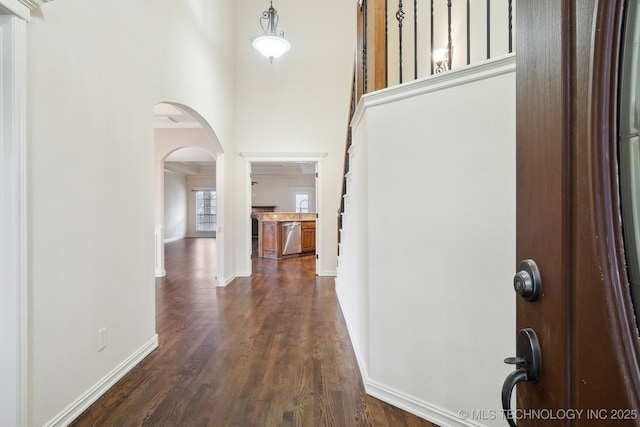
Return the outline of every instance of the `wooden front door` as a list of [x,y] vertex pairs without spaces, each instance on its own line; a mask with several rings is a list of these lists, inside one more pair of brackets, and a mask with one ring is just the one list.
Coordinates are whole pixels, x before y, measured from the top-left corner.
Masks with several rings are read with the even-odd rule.
[[[539,342],[541,360],[539,378],[520,378],[516,388],[517,400],[511,414],[518,426],[560,425],[565,426],[613,426],[640,425],[640,343],[628,273],[628,256],[637,257],[625,239],[623,228],[631,225],[623,220],[619,171],[621,101],[629,90],[640,90],[621,83],[623,44],[627,14],[635,5],[636,0],[519,0],[517,6],[517,262],[528,259],[536,262],[540,275],[540,296],[532,301],[517,295],[516,333],[524,329],[533,331]],[[516,369],[524,368],[522,360],[515,359]]]

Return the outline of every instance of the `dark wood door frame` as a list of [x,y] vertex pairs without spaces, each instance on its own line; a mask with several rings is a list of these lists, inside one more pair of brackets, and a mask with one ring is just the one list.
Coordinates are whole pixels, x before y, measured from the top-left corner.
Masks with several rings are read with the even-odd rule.
[[[623,18],[626,0],[597,1],[594,12],[595,27],[585,18],[578,24],[586,29],[577,36],[577,70],[585,70],[592,66],[588,80],[576,74],[576,81],[583,81],[584,87],[573,97],[576,110],[583,104],[582,110],[576,112],[576,136],[573,141],[575,210],[573,217],[576,229],[584,232],[574,235],[574,253],[572,291],[574,308],[573,335],[573,347],[579,349],[593,348],[593,351],[575,351],[573,358],[573,384],[576,403],[588,408],[602,408],[615,410],[640,409],[640,371],[639,366],[640,345],[627,275],[622,231],[619,192],[617,135],[618,131],[618,95]],[[596,36],[587,37],[586,26],[594,29]],[[596,395],[588,384],[601,384]]]
[[[640,344],[625,267],[618,183],[617,148],[617,101],[621,38],[625,0],[521,0],[518,4],[517,42],[517,261],[531,257],[538,263],[542,277],[542,296],[536,303],[517,300],[517,330],[530,326],[537,332],[542,352],[541,382],[518,385],[518,408],[527,408],[595,410],[610,416],[615,410],[640,412]],[[545,425],[598,425],[602,420],[582,418],[575,420],[564,419],[545,421]],[[536,425],[540,420],[522,420],[521,426]],[[628,420],[621,425],[640,424],[640,420]]]
[[517,145],[516,200],[516,267],[520,260],[533,259],[539,266],[542,278],[542,293],[540,299],[533,303],[517,298],[516,329],[533,328],[540,340],[542,359],[541,381],[537,383],[524,383],[517,386],[517,408],[542,408],[553,410],[569,407],[570,376],[569,341],[570,308],[568,290],[564,285],[571,277],[567,267],[570,256],[570,230],[565,228],[571,211],[569,174],[570,170],[568,147],[571,119],[567,106],[571,93],[568,79],[563,76],[563,70],[570,69],[567,38],[570,32],[570,2],[554,0],[525,0],[518,3],[517,21],[516,88]]

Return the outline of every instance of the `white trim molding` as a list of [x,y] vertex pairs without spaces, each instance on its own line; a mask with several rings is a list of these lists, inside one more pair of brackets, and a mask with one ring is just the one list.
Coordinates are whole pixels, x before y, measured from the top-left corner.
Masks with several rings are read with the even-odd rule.
[[[459,414],[455,414],[450,411],[428,402],[416,398],[387,386],[373,379],[369,375],[365,355],[355,338],[355,332],[353,328],[353,323],[349,316],[349,312],[342,301],[341,292],[336,292],[338,303],[341,309],[363,382],[365,386],[365,390],[367,394],[422,418],[442,427],[478,427],[478,424],[466,419],[461,418]],[[341,285],[337,278],[334,285],[338,289]]]
[[139,349],[78,398],[66,408],[44,425],[47,427],[60,427],[68,425],[90,406],[117,382],[149,355],[153,351],[158,347],[158,335],[156,334],[146,343]]
[[26,21],[17,15],[2,15],[0,19],[0,63],[2,72],[0,76],[0,194],[0,269],[0,310],[3,320],[0,324],[0,340],[2,344],[0,352],[0,425],[27,426],[27,344],[28,340],[27,285],[27,227],[26,166]]
[[[324,204],[322,200],[323,190],[323,160],[327,157],[328,153],[324,152],[311,152],[307,153],[293,152],[240,152],[239,154],[245,161],[245,215],[242,217],[250,217],[251,213],[251,162],[316,162],[316,172],[318,177],[315,184],[316,198],[316,211],[318,220],[316,222],[316,274],[322,276],[335,276],[335,271],[328,272],[321,270],[324,258],[323,220],[325,215],[324,208]],[[245,230],[245,265],[244,272],[239,275],[245,277],[251,276],[252,272],[251,255],[252,257],[251,228],[251,221],[246,221]]]
[[365,389],[368,394],[390,404],[431,422],[442,427],[477,427],[481,425],[471,420],[460,416],[461,412],[457,414],[428,402],[423,401],[388,387],[369,378],[365,378]]
[[155,227],[155,277],[165,277],[166,275],[164,249],[164,243],[166,243],[164,237],[164,226],[161,224],[156,224]]
[[27,7],[31,9],[34,9],[39,7],[46,3],[48,3],[53,1],[55,0],[18,0]]
[[6,11],[10,14],[14,15],[26,21],[29,21],[30,15],[31,10],[35,9],[41,6],[46,3],[51,2],[55,0],[0,0],[0,13]]
[[254,153],[248,152],[240,152],[239,154],[246,160],[250,162],[257,162],[266,161],[270,162],[289,161],[306,161],[310,162],[315,161],[320,161],[327,157],[327,153],[311,153],[289,152],[278,153],[272,152],[258,152]]
[[3,202],[0,206],[0,275],[0,311],[4,317],[0,327],[0,340],[2,344],[0,352],[0,425],[21,427],[29,424],[27,406],[28,382],[28,313],[27,240],[26,148],[27,56],[27,26],[32,10],[52,0],[0,0],[0,198]]
[[506,55],[438,74],[365,94],[361,97],[351,122],[351,127],[356,128],[363,117],[366,109],[381,104],[387,104],[423,94],[447,89],[453,87],[462,85],[515,71],[516,53]]

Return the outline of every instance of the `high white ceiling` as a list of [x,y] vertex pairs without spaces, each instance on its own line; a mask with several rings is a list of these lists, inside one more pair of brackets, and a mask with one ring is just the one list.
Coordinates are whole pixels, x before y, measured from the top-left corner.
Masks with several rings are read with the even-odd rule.
[[212,166],[206,163],[213,163],[214,161],[213,157],[209,153],[202,149],[195,147],[187,147],[178,150],[170,154],[164,161],[177,162],[190,162],[195,164],[204,163],[206,164],[202,165],[198,166]]

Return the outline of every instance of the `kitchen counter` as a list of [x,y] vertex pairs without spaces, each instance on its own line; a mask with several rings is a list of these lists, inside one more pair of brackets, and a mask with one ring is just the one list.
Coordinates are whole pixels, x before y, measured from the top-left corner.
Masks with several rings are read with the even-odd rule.
[[260,221],[274,221],[278,222],[289,221],[316,221],[316,212],[308,213],[280,212],[263,212],[252,214],[252,217],[256,218]]
[[[287,256],[312,255],[315,251],[315,228],[316,222],[315,213],[270,212],[266,213],[255,213],[251,216],[258,220],[258,257],[278,259]],[[287,236],[283,234],[287,232],[289,223],[292,222],[300,223],[299,232],[300,248],[297,252],[284,254],[283,252],[287,246]]]

